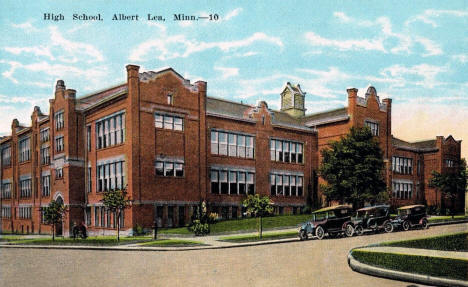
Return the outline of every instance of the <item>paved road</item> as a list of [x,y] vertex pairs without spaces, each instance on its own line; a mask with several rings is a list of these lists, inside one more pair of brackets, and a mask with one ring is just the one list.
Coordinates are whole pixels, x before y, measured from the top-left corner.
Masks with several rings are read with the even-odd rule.
[[420,230],[363,236],[359,237],[286,243],[239,248],[208,250],[161,252],[50,250],[36,249],[0,249],[0,286],[6,286],[354,286],[415,286],[414,284],[372,277],[353,272],[347,265],[346,256],[351,248],[384,241],[464,231],[468,230],[468,224],[452,225],[433,227],[428,230]]

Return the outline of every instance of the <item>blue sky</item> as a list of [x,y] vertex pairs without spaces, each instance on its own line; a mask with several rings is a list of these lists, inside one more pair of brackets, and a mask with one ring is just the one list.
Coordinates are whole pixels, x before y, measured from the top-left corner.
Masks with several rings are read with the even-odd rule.
[[[407,140],[427,139],[451,134],[457,139],[463,139],[462,155],[468,156],[468,69],[468,6],[466,1],[383,1],[233,1],[135,1],[79,1],[11,1],[1,0],[0,29],[3,35],[0,44],[0,135],[9,133],[12,119],[29,124],[33,106],[37,105],[47,112],[56,79],[64,79],[68,88],[76,89],[79,96],[125,81],[125,65],[130,63],[141,65],[141,71],[154,70],[170,66],[192,81],[200,79],[208,81],[208,95],[254,104],[259,99],[266,100],[272,108],[279,108],[279,94],[287,81],[300,84],[307,93],[306,104],[308,114],[346,105],[346,87],[356,87],[363,96],[368,85],[375,86],[380,97],[394,99],[392,134]],[[180,13],[202,16],[217,13],[220,21],[174,22],[173,15]],[[93,15],[99,12],[104,20],[95,22],[72,21],[73,13]],[[115,12],[141,16],[138,22],[118,22],[110,20]],[[66,20],[57,22],[43,20],[43,13],[63,14]],[[148,13],[165,16],[166,22],[152,22],[145,20]]]

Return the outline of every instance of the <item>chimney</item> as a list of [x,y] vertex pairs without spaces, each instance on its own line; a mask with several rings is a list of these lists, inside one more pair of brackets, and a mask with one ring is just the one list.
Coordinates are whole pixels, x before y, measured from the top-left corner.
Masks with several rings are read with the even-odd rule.
[[349,88],[347,89],[348,97],[348,113],[350,116],[354,127],[355,125],[355,117],[357,102],[357,97],[358,89],[354,88]]

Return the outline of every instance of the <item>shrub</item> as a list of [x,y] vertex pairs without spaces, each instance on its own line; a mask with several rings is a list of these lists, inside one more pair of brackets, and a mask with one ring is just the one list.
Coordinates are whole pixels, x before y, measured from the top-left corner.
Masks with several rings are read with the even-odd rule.
[[135,224],[137,225],[133,227],[133,236],[135,236],[144,235],[145,233],[145,232],[142,226],[138,224]]
[[213,224],[218,220],[218,216],[219,217],[217,213],[212,212],[208,214],[208,219],[207,219],[209,224]]
[[199,220],[197,219],[193,221],[193,225],[190,228],[193,233],[197,236],[201,236],[209,234],[210,230],[209,225],[208,223],[203,223]]

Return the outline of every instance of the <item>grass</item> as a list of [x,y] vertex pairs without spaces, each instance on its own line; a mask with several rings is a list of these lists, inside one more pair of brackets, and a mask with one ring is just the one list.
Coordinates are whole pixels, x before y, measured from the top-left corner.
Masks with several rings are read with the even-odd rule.
[[[243,219],[238,219],[221,221],[214,224],[210,225],[210,234],[216,234],[232,232],[239,231],[257,231],[258,226],[258,222],[257,218],[245,218]],[[267,217],[263,218],[263,228],[267,229],[296,226],[301,223],[310,220],[311,216],[310,214],[305,214],[301,215],[291,215],[277,216]],[[193,234],[185,227],[179,227],[181,228],[161,229],[158,232],[162,234]]]
[[41,238],[21,239],[16,241],[12,240],[7,243],[11,244],[17,244],[40,245],[73,245],[96,246],[104,246],[119,245],[137,243],[141,242],[150,241],[152,237],[121,237],[118,243],[116,236],[102,236],[98,237],[89,237],[86,239],[78,239],[59,237],[52,241],[52,238]]
[[420,256],[400,254],[379,252],[375,252],[360,250],[353,250],[352,254],[355,259],[363,263],[371,265],[399,271],[426,275],[438,277],[446,277],[465,281],[468,280],[468,260]]
[[382,246],[392,246],[412,248],[431,249],[435,250],[454,251],[468,251],[468,231],[459,233],[437,236],[417,239],[400,241],[386,242],[379,244]]
[[0,240],[0,242],[9,242],[13,241],[24,240],[25,238],[21,235],[1,235]]
[[428,218],[428,222],[431,223],[441,222],[445,221],[458,220],[467,219],[467,216],[463,215],[455,215],[453,219],[452,220],[452,216],[448,215],[449,216],[432,216]]
[[229,236],[220,238],[221,241],[234,242],[245,242],[260,241],[276,239],[291,238],[297,237],[299,232],[295,231],[289,231],[287,232],[276,232],[263,234],[262,238],[259,238],[258,234],[252,235],[241,235]]
[[201,246],[206,245],[202,243],[202,242],[190,240],[172,239],[161,239],[163,240],[158,240],[154,241],[146,242],[139,244],[140,246],[145,247],[153,247],[157,246],[162,247],[182,247],[197,246]]

